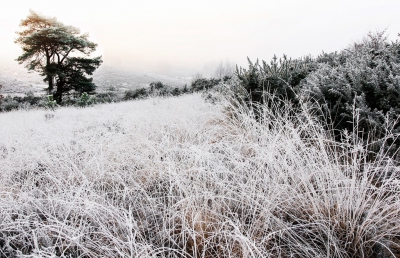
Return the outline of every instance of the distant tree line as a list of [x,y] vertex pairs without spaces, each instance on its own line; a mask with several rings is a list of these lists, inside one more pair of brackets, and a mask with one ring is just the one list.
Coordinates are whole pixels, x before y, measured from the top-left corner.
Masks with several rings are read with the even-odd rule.
[[[114,103],[118,102],[159,96],[164,97],[175,96],[212,89],[215,86],[219,84],[221,80],[212,78],[210,79],[201,78],[193,81],[190,86],[186,85],[179,87],[173,87],[159,81],[150,83],[148,87],[144,87],[136,89],[131,89],[121,93],[117,92],[115,88],[111,88],[105,92],[93,92],[89,94],[85,92],[81,94],[64,94],[63,102],[55,105],[56,106],[76,106],[83,107],[95,104],[108,103]],[[2,102],[0,98],[0,112],[4,112],[21,109],[46,108],[53,105],[52,102],[54,99],[52,95],[36,96],[32,92],[28,92],[21,96],[16,96],[12,97],[9,95],[4,98]]]

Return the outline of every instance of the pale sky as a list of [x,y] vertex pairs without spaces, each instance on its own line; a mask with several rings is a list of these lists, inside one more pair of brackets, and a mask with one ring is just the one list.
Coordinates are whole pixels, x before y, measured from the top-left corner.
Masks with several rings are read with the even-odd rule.
[[136,1],[118,0],[108,1],[70,0],[66,1],[48,0],[1,0],[0,17],[0,62],[5,63],[11,62],[21,54],[21,49],[14,42],[20,21],[28,15],[30,9],[46,16],[55,17],[65,24],[80,28],[82,32],[88,32],[91,40],[99,45],[97,53],[103,56],[104,64],[165,74],[190,76],[198,72],[207,74],[220,61],[229,61],[247,67],[247,55],[253,60],[257,58],[269,61],[274,54],[281,57],[283,53],[294,58],[310,54],[316,56],[323,51],[330,52],[343,49],[353,42],[360,40],[370,31],[387,29],[390,40],[400,39],[397,35],[400,31],[400,0],[363,0],[349,1],[339,0],[335,1],[313,0],[282,0],[278,1],[258,0],[213,0],[192,1],[188,0],[144,0]]

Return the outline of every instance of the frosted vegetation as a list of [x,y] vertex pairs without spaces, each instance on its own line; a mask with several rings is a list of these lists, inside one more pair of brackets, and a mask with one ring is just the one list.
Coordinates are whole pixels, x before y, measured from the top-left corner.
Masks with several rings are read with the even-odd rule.
[[230,92],[225,90],[224,94],[210,93],[205,100],[197,93],[167,98],[153,97],[143,100],[93,106],[83,109],[68,107],[58,109],[54,112],[42,110],[8,112],[0,115],[0,256],[35,257],[71,256],[76,257],[398,257],[400,253],[400,227],[399,170],[387,156],[371,162],[366,161],[367,154],[362,141],[334,142],[332,133],[324,125],[313,118],[310,107],[303,103],[294,112],[289,104],[276,106],[267,96],[255,115],[251,108],[232,99]]
[[[400,257],[400,171],[399,167],[400,125],[400,42],[388,42],[384,32],[377,32],[339,52],[322,54],[315,58],[309,56],[293,60],[285,56],[280,59],[274,57],[269,63],[249,60],[249,69],[220,64],[213,79],[197,77],[190,84],[180,87],[156,81],[143,88],[129,89],[124,93],[112,85],[104,92],[66,96],[63,108],[50,97],[43,98],[30,93],[23,97],[7,97],[1,100],[0,110],[9,111],[0,115],[0,257],[384,257]],[[104,78],[113,79],[108,73]]]

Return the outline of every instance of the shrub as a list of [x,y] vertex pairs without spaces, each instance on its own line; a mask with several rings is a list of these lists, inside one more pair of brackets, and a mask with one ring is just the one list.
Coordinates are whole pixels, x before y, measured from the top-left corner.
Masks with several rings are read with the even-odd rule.
[[17,110],[19,107],[19,102],[11,97],[12,96],[8,96],[4,98],[1,104],[1,111],[6,111]]
[[306,99],[315,104],[325,124],[335,129],[335,140],[343,141],[343,131],[354,132],[352,139],[359,142],[363,139],[364,144],[369,143],[369,150],[376,153],[383,147],[385,151],[397,152],[397,148],[400,144],[400,140],[394,140],[400,132],[399,124],[400,106],[400,42],[389,43],[384,32],[369,33],[361,43],[356,43],[349,48],[339,52],[329,53],[323,53],[316,58],[307,57],[294,60],[289,59],[285,56],[281,59],[273,58],[269,65],[264,60],[260,66],[258,60],[253,64],[249,59],[249,69],[237,68],[236,73],[238,82],[235,86],[236,92],[249,105],[256,109],[259,104],[264,102],[265,94],[272,96],[274,100],[269,105],[279,103],[282,107],[287,99],[294,107],[299,107],[300,99]]
[[160,89],[164,88],[164,84],[162,82],[158,81],[156,82],[154,82],[150,83],[149,88],[150,86],[150,92],[152,92],[156,90],[160,90]]
[[318,68],[314,71],[304,80],[303,93],[322,105],[325,118],[336,130],[336,138],[340,139],[341,131],[346,130],[352,132],[355,127],[355,136],[372,136],[377,140],[387,134],[388,129],[392,129],[393,133],[400,133],[398,119],[400,112],[400,44],[396,42],[389,43],[383,32],[373,34],[371,33],[360,43],[356,43],[349,48],[338,53],[322,54],[317,58]]
[[45,107],[53,111],[54,111],[57,106],[57,102],[53,99],[53,95],[48,95],[47,98],[47,100],[45,104]]
[[138,88],[140,89],[130,90],[127,91],[126,90],[124,99],[127,100],[137,99],[140,98],[144,98],[148,96],[148,92],[146,88]]
[[171,94],[173,96],[179,96],[181,94],[181,90],[177,87],[176,87],[172,89]]
[[246,90],[247,96],[244,97],[248,101],[258,103],[263,103],[263,97],[264,93],[273,94],[277,101],[288,100],[295,104],[298,103],[297,93],[299,92],[299,87],[300,81],[306,77],[314,66],[312,65],[313,61],[312,59],[308,57],[294,60],[288,59],[286,55],[278,60],[275,55],[269,64],[262,60],[262,66],[260,65],[258,60],[253,64],[248,58],[249,66],[247,70],[243,68],[237,68],[236,74],[241,86]]
[[172,87],[168,86],[169,85],[164,85],[160,88],[157,88],[150,92],[152,95],[159,96],[167,96],[172,95],[172,91],[173,91]]
[[97,93],[94,97],[96,103],[106,103],[119,102],[121,100],[118,95],[114,92],[106,92],[104,93]]
[[197,78],[199,79],[195,79],[191,84],[191,91],[195,92],[199,91],[206,90],[210,89],[219,84],[221,81],[220,79],[210,78],[212,79],[201,78]]
[[149,88],[149,94],[153,95],[154,96],[178,96],[185,92],[183,91],[186,90],[187,92],[187,88],[182,90],[178,87],[176,87],[174,88],[168,85],[162,84],[164,83],[157,81],[159,82],[154,82],[150,83]]
[[185,84],[181,91],[182,94],[184,94],[188,92],[189,92],[189,90],[187,84]]
[[[0,105],[1,103],[1,102],[4,97],[4,96],[0,94]],[[0,90],[1,90],[3,86],[1,84],[0,86]]]
[[37,107],[43,107],[44,105],[43,97],[36,97],[32,92],[28,92],[24,97],[16,96],[14,97],[8,96],[5,98],[0,99],[0,112],[7,112],[12,110],[25,109],[29,109]]
[[91,105],[95,103],[95,101],[94,97],[90,96],[88,93],[84,92],[77,101],[77,105],[81,107],[83,107]]
[[29,92],[24,95],[26,96],[22,98],[21,102],[28,102],[30,105],[35,106],[39,106],[41,101],[42,101],[43,97],[38,97],[34,96],[34,93],[30,91],[31,92]]

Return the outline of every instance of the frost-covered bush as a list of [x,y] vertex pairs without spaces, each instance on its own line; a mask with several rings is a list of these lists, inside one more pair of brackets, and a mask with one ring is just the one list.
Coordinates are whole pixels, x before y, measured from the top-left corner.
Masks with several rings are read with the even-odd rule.
[[165,87],[165,86],[162,82],[158,81],[156,82],[149,83],[151,84],[149,85],[150,91],[160,90],[161,89]]
[[[1,102],[4,97],[1,93],[0,95],[0,105],[1,103]],[[0,92],[3,86],[1,84],[0,87]]]
[[11,96],[8,96],[4,98],[0,104],[1,104],[0,109],[0,111],[6,111],[17,110],[19,107],[19,103],[18,101],[13,99]]
[[13,96],[15,97],[7,96],[6,98],[0,99],[0,112],[10,111],[14,110],[23,109],[31,109],[45,106],[45,100],[41,97],[33,96],[35,95],[31,92],[27,92],[24,96]]
[[158,82],[154,82],[150,83],[149,88],[143,88],[132,90],[128,90],[125,94],[125,100],[136,99],[145,98],[150,96],[154,97],[159,96],[167,97],[168,96],[178,96],[184,93],[184,90],[182,90],[178,87],[172,87],[163,83],[159,81]]
[[159,82],[154,82],[150,83],[149,88],[149,95],[153,96],[178,96],[187,92],[188,92],[186,84],[183,88],[178,87],[174,87],[161,83],[163,82],[157,81]]
[[265,94],[272,95],[275,103],[284,104],[287,99],[294,107],[298,107],[302,99],[307,99],[318,106],[317,113],[329,127],[335,129],[336,140],[344,141],[343,132],[351,133],[354,140],[368,142],[371,151],[376,152],[382,148],[394,154],[400,143],[395,139],[400,131],[399,125],[400,105],[400,42],[388,42],[384,32],[370,33],[361,43],[356,43],[348,48],[339,52],[329,53],[324,53],[316,58],[307,57],[293,60],[289,59],[285,56],[281,59],[274,57],[269,64],[263,61],[261,66],[257,60],[254,64],[249,59],[249,69],[237,69],[236,74],[238,81],[233,87],[239,97],[247,101],[247,105],[257,108],[257,104],[263,103]]
[[45,107],[53,111],[55,110],[55,109],[58,105],[56,101],[54,100],[53,95],[49,95],[48,94],[47,99],[45,103]]
[[177,87],[174,88],[168,85],[161,83],[163,82],[157,81],[159,82],[154,82],[150,83],[149,88],[149,95],[154,96],[177,96],[181,94],[181,92],[179,88]]
[[371,32],[361,43],[357,43],[340,52],[320,55],[316,60],[318,68],[307,76],[302,85],[303,94],[307,95],[322,106],[327,120],[337,130],[336,134],[339,138],[341,130],[346,130],[350,132],[355,128],[355,134],[367,138],[379,139],[391,129],[394,133],[400,133],[398,120],[400,113],[400,42],[389,42],[382,32],[373,34]]
[[77,100],[77,105],[81,107],[83,107],[91,105],[95,103],[95,99],[94,97],[89,95],[89,94],[85,92],[83,93],[82,93],[80,97]]
[[264,103],[264,98],[263,97],[265,93],[275,96],[275,101],[289,100],[294,104],[298,103],[297,93],[299,92],[299,84],[301,80],[305,78],[314,67],[313,60],[309,57],[302,58],[294,60],[288,59],[286,55],[279,59],[275,55],[270,63],[263,61],[261,66],[258,60],[253,64],[248,58],[249,68],[247,69],[237,67],[236,74],[240,84],[245,90],[246,95],[243,97],[248,101],[255,103]]
[[144,98],[148,96],[148,92],[146,88],[138,88],[140,89],[130,90],[127,91],[126,90],[124,99],[127,100],[137,99],[140,98]]
[[95,103],[110,103],[122,101],[122,97],[118,95],[115,91],[107,91],[109,92],[99,93],[98,93],[94,95]]
[[197,78],[199,79],[195,79],[191,84],[191,90],[192,92],[196,92],[204,90],[207,90],[212,88],[219,84],[221,81],[220,79],[210,78],[212,79],[202,78]]

